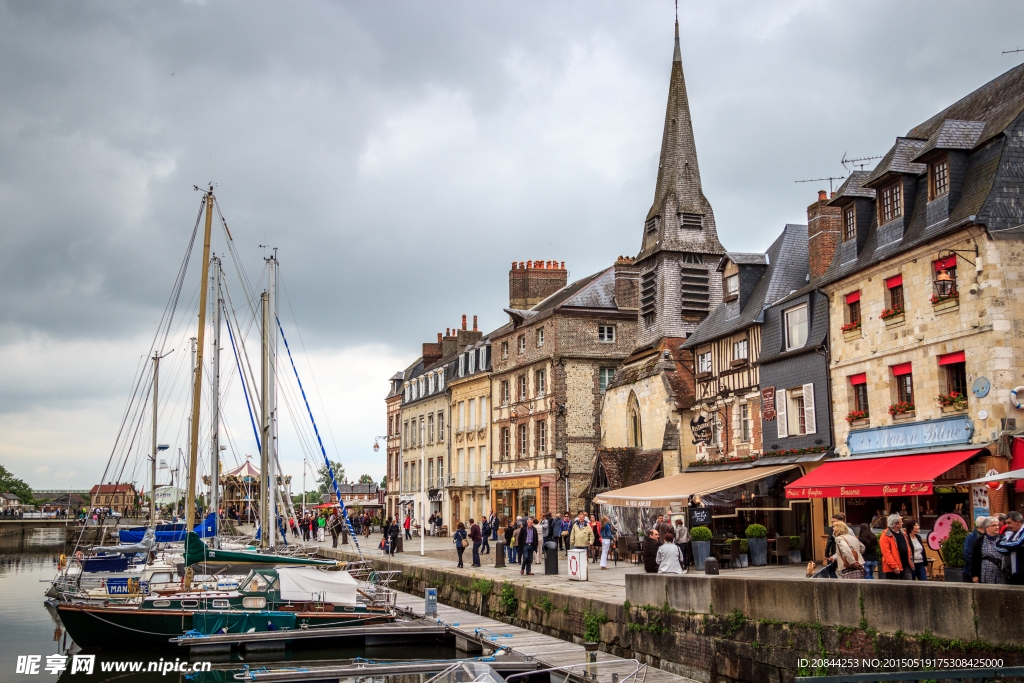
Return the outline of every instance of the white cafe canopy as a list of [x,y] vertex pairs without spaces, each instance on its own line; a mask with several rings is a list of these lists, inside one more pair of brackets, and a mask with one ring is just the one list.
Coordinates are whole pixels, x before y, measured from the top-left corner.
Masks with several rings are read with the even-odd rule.
[[991,475],[963,482],[957,485],[979,484],[992,482],[1009,481],[1024,480],[1024,469],[1018,469],[1004,473]]
[[614,506],[645,508],[682,507],[687,504],[689,496],[704,495],[754,481],[798,467],[797,463],[771,466],[729,470],[686,472],[599,494],[594,499],[595,503]]

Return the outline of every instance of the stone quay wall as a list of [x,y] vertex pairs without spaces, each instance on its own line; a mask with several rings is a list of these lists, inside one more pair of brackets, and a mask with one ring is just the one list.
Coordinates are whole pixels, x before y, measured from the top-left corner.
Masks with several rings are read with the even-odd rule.
[[[924,585],[911,582],[757,579],[692,575],[673,577],[640,574],[627,576],[627,601],[617,602],[567,594],[550,587],[534,587],[437,569],[404,565],[399,555],[389,566],[402,572],[394,586],[405,593],[424,595],[425,588],[437,588],[439,602],[571,642],[598,641],[600,650],[707,683],[790,683],[796,676],[867,672],[884,669],[885,659],[973,658],[1002,660],[1002,666],[1024,666],[1024,640],[1019,629],[1024,608],[1024,590],[1010,587]],[[814,659],[880,660],[878,667],[815,668]],[[353,559],[349,552],[320,549],[323,557]],[[380,571],[389,568],[386,558],[373,558],[372,562]]]

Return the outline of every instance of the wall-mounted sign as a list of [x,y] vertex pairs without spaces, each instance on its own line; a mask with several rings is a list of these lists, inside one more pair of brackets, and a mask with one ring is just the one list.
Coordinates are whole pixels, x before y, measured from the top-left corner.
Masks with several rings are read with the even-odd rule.
[[711,523],[711,511],[707,508],[689,508],[688,511],[690,528],[698,526],[707,525]]
[[847,444],[852,454],[861,454],[970,443],[974,431],[973,424],[967,415],[956,415],[932,420],[851,431],[847,438]]
[[762,415],[763,419],[770,421],[775,419],[777,415],[775,407],[775,387],[766,387],[761,390],[762,406]]
[[712,423],[702,415],[690,420],[690,426],[693,437],[693,444],[710,444],[712,437]]
[[971,392],[978,398],[984,398],[990,392],[990,381],[984,377],[979,377],[973,381]]
[[501,479],[492,479],[492,490],[527,489],[532,488],[536,488],[540,486],[540,476],[534,476],[532,477],[525,477]]

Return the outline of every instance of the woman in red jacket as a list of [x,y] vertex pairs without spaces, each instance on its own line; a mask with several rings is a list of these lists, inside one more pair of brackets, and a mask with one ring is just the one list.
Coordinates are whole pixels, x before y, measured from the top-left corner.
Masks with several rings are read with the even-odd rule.
[[913,565],[910,558],[910,541],[903,529],[903,520],[899,514],[893,514],[887,519],[888,529],[879,538],[879,545],[882,556],[882,571],[885,579],[898,580],[911,580]]

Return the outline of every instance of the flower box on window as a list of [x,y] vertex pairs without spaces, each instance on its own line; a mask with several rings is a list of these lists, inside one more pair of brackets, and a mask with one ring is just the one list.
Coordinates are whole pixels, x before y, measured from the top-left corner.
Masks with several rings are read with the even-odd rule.
[[912,414],[915,412],[915,404],[910,402],[899,402],[889,406],[888,411],[889,414],[894,417],[900,417],[909,413]]
[[953,392],[949,394],[941,394],[937,396],[937,400],[942,408],[943,412],[955,412],[967,409],[968,405],[968,401],[967,396],[958,392]]
[[905,311],[902,305],[897,305],[882,311],[880,318],[885,321],[887,326],[903,322],[905,315]]
[[883,319],[887,328],[896,326],[905,323],[905,316],[902,314],[899,315],[890,317],[890,318]]
[[849,412],[845,419],[848,423],[852,424],[856,422],[860,422],[867,421],[869,416],[868,411],[864,410],[855,410],[850,412]]
[[936,294],[932,296],[930,300],[935,312],[956,308],[959,306],[959,293],[955,291],[948,294]]

